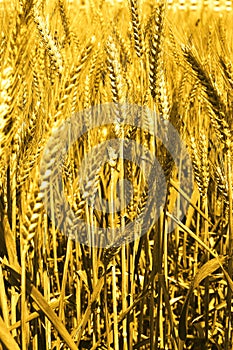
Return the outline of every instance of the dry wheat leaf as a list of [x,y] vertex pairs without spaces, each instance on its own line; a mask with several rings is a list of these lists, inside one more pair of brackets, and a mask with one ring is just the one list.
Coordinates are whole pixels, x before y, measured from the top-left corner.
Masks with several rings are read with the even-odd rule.
[[216,270],[222,266],[226,259],[226,257],[220,256],[222,257],[217,257],[210,260],[201,267],[198,271],[191,284],[183,305],[179,323],[179,337],[181,341],[185,341],[187,333],[187,320],[188,310],[190,299],[190,297],[194,290],[202,281],[204,279]]
[[[72,338],[65,327],[61,321],[57,316],[53,310],[49,305],[43,296],[39,291],[32,283],[31,281],[27,279],[26,284],[27,292],[35,302],[38,306],[39,308],[45,315],[50,321],[58,332],[69,347],[72,350],[77,350],[77,347]],[[20,273],[18,272],[8,264],[4,263],[3,267],[6,271],[7,270],[10,275],[9,282],[13,284],[20,285],[21,277]]]
[[0,338],[3,343],[6,347],[7,349],[12,350],[20,350],[19,346],[18,345],[14,339],[6,326],[5,322],[4,321],[0,315]]

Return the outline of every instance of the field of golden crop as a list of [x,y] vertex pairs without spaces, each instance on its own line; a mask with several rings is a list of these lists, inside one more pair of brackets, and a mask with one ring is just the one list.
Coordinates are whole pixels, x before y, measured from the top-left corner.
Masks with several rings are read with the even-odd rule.
[[62,0],[2,0],[0,4],[0,273],[0,350],[114,349],[187,350],[196,349],[233,350],[233,211],[233,149],[232,145],[233,107],[233,31],[232,12],[199,6],[196,11],[166,5],[172,1],[134,0],[115,2],[96,0],[66,2]]

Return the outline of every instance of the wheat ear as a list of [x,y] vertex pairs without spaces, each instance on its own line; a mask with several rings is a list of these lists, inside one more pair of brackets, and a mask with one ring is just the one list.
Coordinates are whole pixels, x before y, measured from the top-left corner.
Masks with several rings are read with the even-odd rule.
[[155,9],[153,19],[153,27],[152,27],[150,36],[149,41],[149,79],[151,95],[152,95],[153,99],[155,99],[157,90],[157,76],[160,64],[160,60],[162,43],[163,34],[164,20],[164,5],[162,4]]
[[130,8],[131,18],[133,30],[133,34],[135,50],[136,54],[139,58],[141,57],[143,53],[142,36],[142,32],[139,14],[138,0],[129,0],[129,4]]

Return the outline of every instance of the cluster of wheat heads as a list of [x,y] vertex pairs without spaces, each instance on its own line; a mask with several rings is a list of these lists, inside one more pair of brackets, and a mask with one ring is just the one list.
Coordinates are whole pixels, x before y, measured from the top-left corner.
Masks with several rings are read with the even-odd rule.
[[[0,253],[0,349],[120,349],[232,349],[233,234],[232,211],[232,94],[233,82],[231,22],[230,15],[201,12],[174,12],[162,2],[132,0],[113,5],[103,1],[88,1],[84,7],[75,2],[70,5],[61,0],[1,2],[0,81]],[[126,147],[133,139],[155,155],[162,167],[166,182],[165,205],[161,207],[158,221],[144,212],[160,195],[159,183],[149,189],[141,168],[135,163],[119,156],[123,149],[120,142],[118,155],[109,147],[110,159],[105,161],[106,149],[96,146],[113,138],[124,139]],[[162,142],[144,131],[153,127],[152,114],[144,113],[144,107],[156,113],[165,133],[167,125],[172,124],[186,143],[192,161],[195,184],[190,192],[190,173],[183,182],[179,176],[179,168]],[[77,124],[81,137],[69,147],[69,133],[55,133],[75,112],[79,117]],[[121,202],[130,199],[124,209],[103,214],[100,204],[112,203],[117,196],[117,186]],[[108,238],[107,244],[101,244],[106,237],[98,236],[98,247],[89,244],[100,227],[114,229],[121,234]],[[124,124],[124,104],[138,106],[135,122],[138,127]],[[142,237],[132,229],[130,243],[123,231],[136,219],[140,230],[150,223]],[[80,233],[79,218],[90,225],[85,239]],[[68,146],[61,161],[57,157],[63,140]],[[103,106],[111,102],[111,125]],[[124,188],[118,184],[125,176],[132,186]],[[140,151],[134,159],[145,158],[148,152]],[[185,203],[186,209],[183,220],[178,219]],[[63,225],[68,215],[71,225]],[[97,119],[101,118],[101,126],[95,127]],[[57,173],[62,173],[62,184],[58,178]],[[66,199],[66,206],[62,201],[62,192]],[[80,186],[80,167],[83,180]],[[95,209],[90,204],[95,198]],[[180,163],[186,163],[181,154]],[[50,203],[48,212],[44,203]],[[175,228],[169,231],[172,222]]]

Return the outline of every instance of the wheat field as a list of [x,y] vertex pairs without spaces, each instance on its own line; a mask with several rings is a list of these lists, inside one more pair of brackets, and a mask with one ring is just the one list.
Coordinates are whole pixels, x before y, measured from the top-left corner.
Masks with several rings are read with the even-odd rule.
[[164,350],[200,349],[233,350],[233,214],[232,135],[233,117],[233,30],[231,2],[217,2],[212,6],[206,2],[185,2],[145,0],[111,1],[95,0],[66,2],[62,0],[2,0],[0,4],[0,226],[0,350],[112,349],[117,350],[137,349]]

